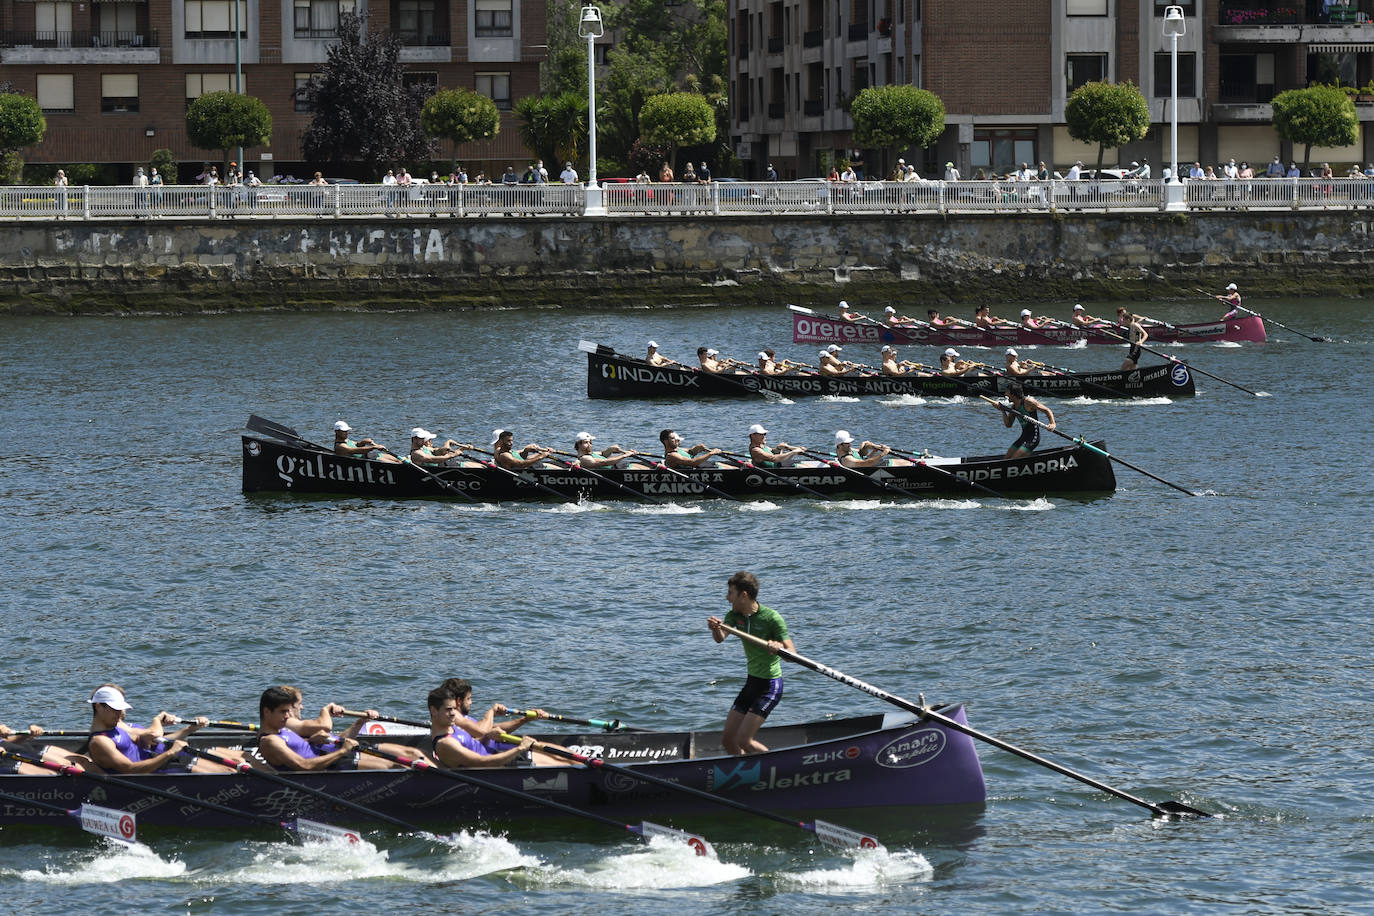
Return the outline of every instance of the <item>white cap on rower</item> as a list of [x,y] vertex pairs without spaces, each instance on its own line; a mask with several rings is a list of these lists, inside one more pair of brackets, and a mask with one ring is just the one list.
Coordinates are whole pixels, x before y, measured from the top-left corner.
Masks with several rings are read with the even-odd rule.
[[1033,315],[1032,310],[1028,308],[1021,310],[1020,317],[1029,317]]
[[501,437],[509,431],[499,428],[493,430],[491,444],[493,445],[497,444]]
[[818,354],[820,358],[824,358],[831,355],[829,349],[821,349]]
[[719,351],[713,348],[709,348],[705,351],[707,356],[714,356],[718,355]]
[[761,360],[766,360],[769,358],[766,352],[760,351],[758,353],[758,358]]
[[656,341],[650,340],[647,345],[647,347],[653,349],[657,349],[658,345]]
[[749,427],[749,434],[752,435],[756,434],[765,435],[767,434],[767,430],[760,424],[754,424]]
[[957,350],[951,347],[946,349],[943,355],[952,358],[956,358],[960,355]]
[[411,430],[411,438],[414,439],[429,440],[435,438],[435,434],[429,432],[422,427],[417,426]]
[[1080,304],[1076,304],[1073,306],[1073,310],[1076,311],[1084,310],[1084,307]]
[[836,444],[852,443],[853,439],[850,433],[845,430],[838,430],[835,434],[835,440]]
[[352,429],[344,420],[338,420],[333,426],[334,431],[349,431]]
[[846,300],[841,300],[838,306],[840,310],[848,310],[849,306]]
[[889,314],[895,314],[896,310],[895,307],[887,306],[884,311]]
[[832,353],[839,352],[843,348],[839,345],[833,343],[827,346],[827,350]]
[[1226,288],[1228,291],[1237,290],[1237,285],[1234,283],[1230,283]]
[[1017,351],[1013,348],[1009,348],[1005,351],[1006,355],[1017,356]]
[[118,688],[111,686],[102,686],[93,692],[89,700],[90,704],[102,703],[118,710],[127,710],[131,708],[123,694]]
[[894,348],[889,345],[883,345],[880,352],[895,352]]
[[596,437],[588,432],[584,431],[578,433],[575,439],[575,443],[583,441],[594,441]]

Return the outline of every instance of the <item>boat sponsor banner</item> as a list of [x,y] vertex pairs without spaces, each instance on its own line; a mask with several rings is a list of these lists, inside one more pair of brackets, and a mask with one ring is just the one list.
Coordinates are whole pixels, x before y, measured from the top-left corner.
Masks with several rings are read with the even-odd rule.
[[708,790],[718,792],[747,788],[754,792],[764,792],[781,789],[806,788],[823,785],[851,781],[853,774],[852,768],[845,767],[803,770],[799,768],[769,766],[765,772],[762,763],[747,763],[741,762],[729,767],[714,763],[708,779]]
[[670,369],[611,363],[601,363],[600,371],[603,378],[620,381],[629,381],[646,384],[661,385],[684,389],[700,389],[700,373],[694,370]]
[[136,839],[136,816],[128,812],[83,803],[79,810],[80,822],[83,830],[118,841],[132,844]]
[[405,736],[428,735],[430,730],[416,726],[376,721],[370,721],[360,729],[360,734],[378,736]]
[[[384,486],[394,486],[397,482],[394,470],[399,465],[389,465],[367,460],[337,460],[332,456],[321,454],[298,456],[283,453],[278,455],[274,463],[277,474],[288,489],[294,488],[299,481],[316,480]],[[246,450],[258,443],[250,441],[245,446]],[[249,455],[257,456],[250,450]]]
[[1071,453],[1060,457],[1037,461],[1026,461],[988,468],[961,469],[954,472],[960,479],[980,482],[1002,480],[1014,480],[1022,477],[1037,476],[1052,473],[1062,473],[1078,468],[1079,464],[1075,456]]
[[1173,363],[1170,373],[1170,379],[1173,385],[1177,387],[1184,387],[1188,385],[1190,381],[1190,373],[1187,367],[1181,363]]
[[883,767],[898,769],[905,769],[920,766],[933,760],[945,749],[947,737],[942,729],[931,727],[917,730],[895,739],[879,750],[875,757],[876,762]]
[[793,338],[794,343],[863,343],[867,344],[890,343],[900,340],[891,330],[870,324],[857,324],[820,316],[810,316],[793,312],[794,327]]

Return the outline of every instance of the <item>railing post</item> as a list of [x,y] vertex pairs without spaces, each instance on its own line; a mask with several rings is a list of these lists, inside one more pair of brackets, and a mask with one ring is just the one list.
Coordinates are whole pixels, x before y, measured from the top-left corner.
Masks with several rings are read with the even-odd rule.
[[90,186],[82,186],[82,206],[83,220],[89,220],[91,216],[90,202],[91,196],[91,190]]
[[333,206],[334,216],[336,219],[341,218],[341,185],[336,184],[332,186],[333,192]]
[[711,204],[712,216],[720,216],[719,195],[719,185],[713,182],[710,186]]
[[947,183],[943,179],[939,181],[938,192],[938,209],[941,214],[946,214],[947,210],[946,203],[946,191]]
[[1049,212],[1053,213],[1057,211],[1056,201],[1057,197],[1058,183],[1056,179],[1050,178],[1047,187],[1047,204]]
[[828,181],[825,186],[826,190],[826,209],[827,215],[833,215],[834,211],[834,185]]
[[457,214],[460,218],[465,216],[465,199],[466,185],[459,184],[458,186],[458,212]]
[[1300,192],[1300,182],[1298,177],[1294,177],[1291,181],[1292,186],[1291,197],[1291,208],[1296,210],[1301,208]]
[[215,219],[217,215],[216,201],[218,185],[206,185],[208,196],[208,211],[210,219]]

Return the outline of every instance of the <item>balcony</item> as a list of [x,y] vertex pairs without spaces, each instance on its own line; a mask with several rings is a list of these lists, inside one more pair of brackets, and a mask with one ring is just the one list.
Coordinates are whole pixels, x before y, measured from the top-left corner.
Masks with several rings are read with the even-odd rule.
[[400,43],[404,47],[446,47],[450,45],[450,36],[447,29],[418,30],[414,29],[392,28],[391,33]]
[[823,100],[818,99],[814,100],[808,100],[804,101],[803,115],[807,117],[817,117],[822,115],[824,111],[824,104]]
[[98,48],[159,48],[159,38],[156,30],[122,31],[23,31],[5,30],[0,32],[0,47],[7,48],[59,49]]
[[850,41],[866,40],[869,33],[869,27],[867,22],[851,23],[848,28],[847,36]]
[[823,29],[816,29],[803,32],[803,47],[806,48],[820,47],[823,43],[824,39],[824,33]]
[[1213,34],[1219,42],[1302,42],[1313,43],[1351,41],[1369,42],[1374,35],[1374,0],[1359,0],[1348,5],[1325,8],[1323,3],[1300,0],[1223,0],[1218,7],[1218,24]]
[[1211,107],[1213,120],[1220,122],[1271,123],[1273,119],[1273,108],[1271,103],[1236,101],[1214,103]]
[[784,117],[785,107],[785,103],[780,101],[769,103],[767,109],[767,117],[770,119],[780,119]]
[[784,46],[784,38],[780,36],[776,37],[769,37],[767,40],[767,53],[771,54],[782,53]]

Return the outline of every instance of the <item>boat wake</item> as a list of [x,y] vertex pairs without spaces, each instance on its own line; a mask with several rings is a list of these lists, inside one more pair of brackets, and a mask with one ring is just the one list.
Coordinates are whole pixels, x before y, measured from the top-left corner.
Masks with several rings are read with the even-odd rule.
[[225,868],[224,862],[216,862],[192,873],[191,877],[199,880],[240,884],[281,885],[308,884],[330,884],[352,880],[385,877],[405,877],[413,870],[401,862],[392,862],[388,852],[379,849],[370,842],[310,842],[299,844],[284,842],[255,842],[242,847],[251,857],[248,862]]
[[895,510],[914,511],[934,509],[964,509],[983,508],[983,504],[974,500],[950,499],[944,498],[918,501],[887,502],[879,499],[862,499],[832,500],[816,504],[816,507],[824,511],[838,510],[842,511],[861,510]]
[[1241,348],[1241,343],[1232,341],[1218,341],[1213,344],[1218,348]]
[[1038,497],[1028,502],[1024,502],[1002,507],[990,507],[993,508],[1004,508],[1008,511],[1043,511],[1050,510],[1055,508],[1054,504],[1044,497]]
[[102,840],[96,848],[79,850],[61,864],[53,863],[43,870],[31,869],[17,872],[22,880],[58,885],[104,884],[134,879],[163,879],[180,877],[187,872],[186,864],[177,859],[164,859],[148,847],[141,844],[125,844],[110,840]]
[[856,853],[854,861],[846,867],[777,874],[776,880],[781,885],[816,893],[824,893],[830,890],[847,893],[858,887],[880,887],[917,881],[928,881],[934,878],[934,868],[922,854],[912,851],[864,851]]
[[883,406],[919,406],[928,403],[927,399],[918,395],[907,394],[903,394],[888,398],[883,398],[879,399],[878,403]]
[[1127,406],[1131,407],[1140,406],[1150,406],[1169,405],[1175,403],[1172,399],[1163,397],[1145,398],[1095,398],[1080,395],[1076,397],[1062,400],[1065,405],[1094,405]]
[[611,506],[589,500],[572,503],[563,503],[541,508],[544,512],[552,514],[581,514],[587,512],[610,510]]
[[[453,849],[453,853],[441,870],[445,880],[463,880],[518,868],[534,868],[542,865],[541,859],[523,852],[506,837],[477,832],[461,831],[442,839]],[[428,875],[423,880],[432,881],[434,876]]]
[[524,871],[524,878],[538,887],[572,886],[619,890],[701,887],[737,881],[750,876],[751,872],[743,866],[699,856],[686,844],[667,839],[654,838],[645,846],[612,855],[582,868],[563,868],[543,866]]
[[686,505],[674,503],[668,503],[663,505],[637,505],[627,510],[631,514],[658,515],[676,515],[699,514],[704,510],[698,505]]
[[1086,338],[1082,338],[1066,344],[1062,347],[1065,349],[1086,349],[1088,343]]
[[857,397],[841,395],[823,395],[818,398],[819,403],[860,403],[861,399]]
[[736,508],[740,511],[745,512],[769,512],[774,511],[780,508],[779,504],[766,500],[760,500],[758,501],[743,501],[737,504]]

